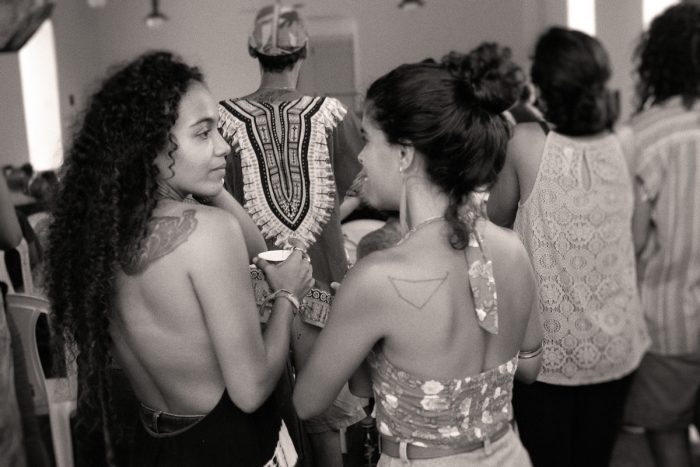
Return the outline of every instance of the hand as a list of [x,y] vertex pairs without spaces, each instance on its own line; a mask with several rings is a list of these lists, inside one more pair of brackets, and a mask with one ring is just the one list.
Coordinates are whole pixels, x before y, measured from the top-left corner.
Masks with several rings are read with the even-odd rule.
[[281,289],[285,289],[291,291],[300,301],[305,296],[314,284],[314,280],[312,276],[312,268],[310,262],[303,259],[302,252],[295,250],[290,255],[285,261],[278,264],[272,264],[262,259],[257,257],[253,259],[254,263],[264,272],[268,283],[273,291]]

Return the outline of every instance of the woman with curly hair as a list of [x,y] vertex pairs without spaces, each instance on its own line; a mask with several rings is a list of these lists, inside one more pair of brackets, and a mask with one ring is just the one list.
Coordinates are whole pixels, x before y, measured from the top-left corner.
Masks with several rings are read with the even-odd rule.
[[[332,313],[296,383],[294,402],[302,419],[324,411],[347,379],[367,360],[374,396],[381,451],[379,466],[419,465],[424,466],[529,466],[529,457],[511,427],[511,392],[514,376],[534,381],[540,365],[541,329],[535,307],[534,280],[526,252],[515,234],[491,224],[471,202],[474,192],[493,183],[504,159],[510,126],[501,114],[513,102],[502,98],[499,87],[509,64],[484,63],[470,55],[451,54],[444,64],[422,63],[402,65],[375,81],[368,90],[362,124],[366,144],[359,157],[367,176],[362,195],[375,208],[397,210],[409,228],[398,245],[370,254],[350,271],[334,300]],[[362,396],[361,376],[353,380],[350,389]]]
[[630,228],[633,211],[632,185],[619,138],[611,129],[616,117],[612,94],[605,86],[611,74],[607,54],[600,41],[581,32],[555,27],[543,33],[536,44],[531,74],[549,124],[527,123],[516,126],[503,169],[489,199],[488,214],[499,225],[513,225],[526,247],[537,277],[538,305],[544,329],[544,364],[536,383],[528,386],[516,385],[514,392],[515,416],[523,442],[537,466],[608,466],[617,432],[621,425],[623,405],[631,377],[649,343],[637,294],[633,243]]
[[636,206],[633,231],[637,252],[642,306],[653,344],[642,361],[631,387],[625,417],[626,424],[644,427],[656,466],[689,466],[692,462],[688,428],[691,423],[699,426],[700,402],[698,394],[700,387],[700,245],[697,240],[700,229],[700,82],[700,4],[686,3],[671,7],[653,20],[648,31],[644,33],[636,52],[638,112],[630,121],[633,144],[631,165],[635,180]]
[[[217,131],[218,107],[203,82],[202,74],[165,51],[141,56],[112,74],[93,97],[65,162],[49,235],[48,291],[56,328],[76,350],[80,403],[95,428],[103,433],[108,463],[114,465],[112,387],[108,369],[114,360],[125,372],[141,404],[133,464],[140,466],[251,465],[293,465],[297,455],[270,395],[286,363],[292,321],[301,298],[311,286],[311,268],[296,251],[280,266],[258,261],[274,291],[271,316],[262,334],[249,274],[249,256],[259,252],[262,240],[240,207],[221,190],[226,156],[230,149]],[[189,201],[191,197],[212,199],[235,213]]]

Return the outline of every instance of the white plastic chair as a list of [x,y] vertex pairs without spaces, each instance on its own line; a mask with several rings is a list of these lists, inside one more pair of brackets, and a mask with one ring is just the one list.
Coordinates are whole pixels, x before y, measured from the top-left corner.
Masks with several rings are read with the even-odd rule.
[[[23,283],[23,292],[27,294],[32,294],[34,291],[33,277],[32,276],[29,255],[28,245],[25,239],[22,239],[18,246],[15,248],[18,252],[20,256],[21,266],[21,271]],[[8,293],[14,293],[15,289],[6,267],[5,260],[5,252],[0,250],[0,281],[5,282],[8,287]]]
[[18,330],[27,365],[27,371],[33,390],[33,396],[37,415],[49,414],[53,448],[57,467],[73,467],[74,463],[70,425],[70,418],[75,413],[77,405],[77,371],[72,359],[66,354],[66,366],[67,376],[59,378],[46,378],[40,361],[36,337],[36,325],[41,314],[50,314],[49,302],[45,298],[25,294],[8,294],[6,298],[6,305],[8,317],[12,320]]

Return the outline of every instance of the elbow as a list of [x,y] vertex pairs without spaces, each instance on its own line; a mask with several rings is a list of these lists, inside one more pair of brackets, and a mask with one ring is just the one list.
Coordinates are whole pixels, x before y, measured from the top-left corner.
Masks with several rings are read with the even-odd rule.
[[295,391],[293,398],[294,407],[298,416],[301,420],[307,420],[311,418],[315,417],[319,415],[323,412],[323,408],[316,406],[310,398],[305,398],[299,395],[299,391]]
[[242,395],[236,398],[235,403],[237,407],[241,409],[244,413],[250,414],[254,412],[260,408],[267,399],[261,392],[257,392],[257,394],[248,394]]
[[535,382],[540,372],[542,360],[540,355],[535,361],[526,361],[528,362],[520,361],[518,367],[516,371],[515,378],[519,381],[526,384],[530,384]]

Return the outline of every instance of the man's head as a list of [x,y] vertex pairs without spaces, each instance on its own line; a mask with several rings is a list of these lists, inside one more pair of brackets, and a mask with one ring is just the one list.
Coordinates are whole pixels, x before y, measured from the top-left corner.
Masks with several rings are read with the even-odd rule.
[[299,61],[306,57],[308,36],[301,17],[293,7],[281,5],[277,3],[262,8],[256,16],[253,30],[249,39],[249,52],[251,56],[258,59],[264,71],[280,73],[289,70]]

